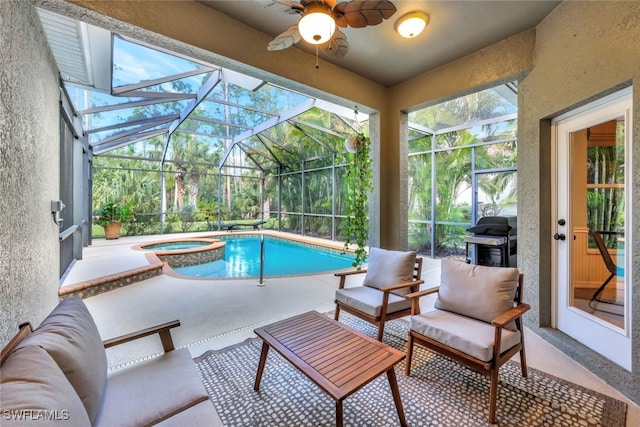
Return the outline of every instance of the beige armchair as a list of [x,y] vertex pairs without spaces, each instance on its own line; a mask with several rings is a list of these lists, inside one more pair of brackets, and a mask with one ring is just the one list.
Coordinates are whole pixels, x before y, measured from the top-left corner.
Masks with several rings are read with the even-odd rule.
[[[528,304],[521,303],[523,277],[516,268],[493,267],[473,265],[442,258],[441,273],[441,282],[440,287],[406,295],[413,301],[413,309],[410,324],[405,371],[406,375],[410,375],[414,345],[420,345],[446,356],[479,372],[490,376],[489,423],[495,423],[498,377],[499,367],[519,352],[523,377],[527,377],[523,330],[521,317],[529,308]],[[434,310],[419,314],[419,297],[438,292]]]
[[[411,300],[406,299],[405,295],[411,292],[417,292],[424,281],[420,279],[422,270],[422,258],[416,257],[416,252],[411,251],[406,252],[387,250],[374,247],[370,249],[367,268],[338,273],[334,275],[340,278],[339,287],[335,295],[335,320],[339,319],[340,310],[344,310],[353,315],[378,326],[377,340],[382,341],[385,321],[411,315]],[[366,273],[362,286],[345,287],[346,278],[353,275]]]

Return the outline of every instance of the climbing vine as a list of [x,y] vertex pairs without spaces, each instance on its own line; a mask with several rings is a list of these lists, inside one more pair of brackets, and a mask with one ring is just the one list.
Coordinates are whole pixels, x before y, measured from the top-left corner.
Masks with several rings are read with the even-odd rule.
[[365,247],[368,240],[369,227],[368,208],[368,196],[373,191],[372,178],[372,160],[370,154],[370,138],[359,132],[354,145],[357,149],[350,154],[351,159],[347,167],[344,179],[344,211],[346,218],[343,222],[343,232],[345,236],[344,250],[349,250],[351,243],[356,244],[353,266],[359,269],[366,260],[367,254]]

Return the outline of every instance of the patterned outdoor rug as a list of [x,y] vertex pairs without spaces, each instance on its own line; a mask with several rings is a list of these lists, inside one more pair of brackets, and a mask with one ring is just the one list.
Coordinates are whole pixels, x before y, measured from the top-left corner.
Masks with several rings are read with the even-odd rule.
[[[335,402],[273,350],[269,352],[259,392],[255,392],[253,388],[262,342],[259,338],[252,338],[234,346],[215,351],[209,351],[195,359],[207,390],[225,426],[262,426],[266,427],[331,426],[335,425]],[[501,367],[497,412],[498,424],[504,426],[625,426],[627,404],[612,398],[530,368],[528,378],[522,378],[519,364],[510,362]],[[410,426],[487,426],[489,378],[448,359],[416,346],[410,378],[404,375],[404,361],[396,366],[397,378],[407,421]],[[398,425],[399,421],[385,374],[344,400],[344,421],[346,426],[386,427]],[[386,323],[385,343],[405,351],[408,324],[404,319]],[[374,338],[377,330],[371,325],[347,314],[341,314],[341,321]]]

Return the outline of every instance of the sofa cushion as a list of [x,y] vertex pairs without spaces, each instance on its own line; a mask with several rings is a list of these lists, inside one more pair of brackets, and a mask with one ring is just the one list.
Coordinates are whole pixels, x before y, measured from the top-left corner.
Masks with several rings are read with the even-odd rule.
[[13,351],[0,370],[0,411],[2,418],[1,426],[26,425],[91,426],[90,421],[84,406],[74,389],[56,363],[45,350],[37,346],[28,346]]
[[126,420],[129,425],[150,425],[166,419],[196,404],[209,398],[203,385],[200,376],[188,350],[184,349],[178,349],[164,354],[158,357],[147,360],[140,364],[135,364],[109,373],[104,393],[102,405],[94,425],[110,427],[122,424],[122,420]]
[[[441,259],[441,282],[435,307],[439,309],[453,312],[487,322],[490,322],[514,306],[514,299],[518,284],[519,273],[516,268],[480,266],[448,259]],[[508,328],[515,329],[513,322]]]
[[[367,270],[363,285],[379,289],[386,286],[410,282],[414,280],[413,275],[415,267],[416,251],[410,251],[406,252],[389,250],[373,247],[370,249]],[[410,289],[406,288],[392,292],[403,296],[410,292]]]
[[[364,286],[358,286],[354,287],[346,288],[336,290],[335,300],[339,302],[375,317],[379,317],[381,312],[381,308],[383,293],[377,289]],[[400,296],[390,293],[387,308],[388,314],[398,311],[411,308],[412,301]]]
[[62,301],[30,336],[25,339],[18,347],[23,347],[36,345],[46,350],[64,373],[82,401],[91,420],[94,420],[99,409],[106,380],[107,366],[106,353],[96,325],[84,302],[79,297],[69,297]]
[[[435,309],[419,315],[410,316],[410,329],[423,335],[485,362],[492,360],[494,348],[494,337],[495,327],[487,323],[446,311]],[[502,330],[500,349],[502,353],[520,342],[520,331]]]

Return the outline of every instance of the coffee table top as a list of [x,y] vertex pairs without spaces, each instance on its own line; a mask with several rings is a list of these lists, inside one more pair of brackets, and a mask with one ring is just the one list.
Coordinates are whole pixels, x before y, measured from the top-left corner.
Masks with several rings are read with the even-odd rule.
[[254,332],[308,377],[335,400],[342,400],[390,369],[404,358],[406,354],[315,311],[305,313],[288,318],[257,329]]

